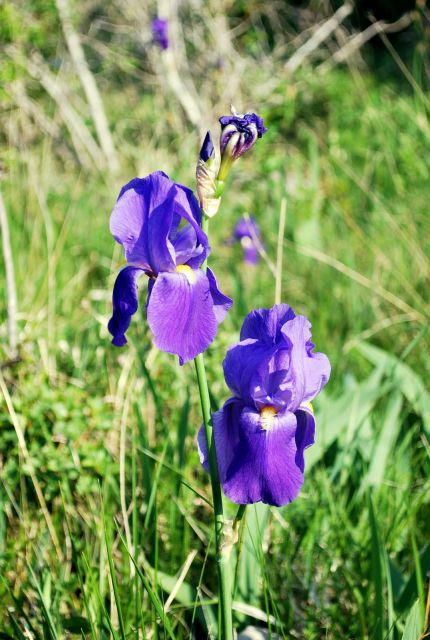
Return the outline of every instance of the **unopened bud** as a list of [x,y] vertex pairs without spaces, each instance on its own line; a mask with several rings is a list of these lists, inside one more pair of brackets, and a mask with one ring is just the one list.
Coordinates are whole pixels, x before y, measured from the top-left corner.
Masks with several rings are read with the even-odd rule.
[[206,135],[202,146],[200,152],[196,170],[197,193],[199,197],[200,205],[205,215],[212,217],[217,213],[220,203],[220,198],[216,192],[217,190],[215,178],[217,173],[213,166],[215,157],[215,151],[210,131],[208,131]]
[[248,113],[243,115],[234,113],[232,116],[222,116],[219,120],[221,127],[220,147],[221,155],[221,164],[218,176],[219,180],[225,180],[233,162],[251,148],[255,143],[267,130],[264,126],[263,119],[254,113]]

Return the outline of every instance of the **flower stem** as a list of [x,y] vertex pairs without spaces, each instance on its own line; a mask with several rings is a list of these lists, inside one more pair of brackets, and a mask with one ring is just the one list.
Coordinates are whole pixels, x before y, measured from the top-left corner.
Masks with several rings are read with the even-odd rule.
[[[221,627],[219,635],[221,640],[233,640],[232,609],[232,585],[229,558],[232,545],[227,545],[222,495],[219,479],[215,443],[213,436],[211,406],[203,354],[199,354],[194,360],[199,391],[208,453],[210,473],[215,519],[215,530],[216,558],[218,574],[218,586]],[[207,233],[208,229],[208,220],[204,215],[202,223],[203,230]],[[206,269],[206,262],[201,268]]]

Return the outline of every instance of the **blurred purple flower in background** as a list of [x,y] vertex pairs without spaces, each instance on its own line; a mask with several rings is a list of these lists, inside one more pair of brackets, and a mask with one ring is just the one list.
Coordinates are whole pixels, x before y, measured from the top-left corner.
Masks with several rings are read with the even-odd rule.
[[[225,403],[222,409],[213,415],[213,427],[220,479],[225,494],[235,503],[247,504],[261,501],[276,506],[284,505],[296,499],[304,479],[304,450],[314,443],[315,421],[310,401],[317,395],[329,379],[331,365],[323,353],[313,353],[309,320],[303,316],[297,316],[288,305],[281,304],[269,309],[252,311],[245,320],[240,335],[240,342],[230,348],[223,363],[226,382],[234,396]],[[201,460],[205,469],[209,470],[205,432],[201,428],[198,439]]]
[[261,239],[260,229],[256,221],[253,217],[242,217],[237,221],[232,237],[228,243],[240,242],[244,252],[244,261],[255,266],[259,261],[260,257],[259,252],[263,246]]
[[168,49],[169,45],[168,28],[168,20],[155,17],[151,23],[151,30],[154,42],[161,48],[164,50]]
[[200,268],[210,251],[207,237],[201,228],[201,213],[199,205],[192,191],[181,185],[173,182],[162,172],[155,172],[143,179],[135,178],[123,187],[111,215],[110,230],[116,241],[123,246],[128,265],[118,273],[113,292],[113,314],[107,327],[113,336],[112,344],[122,346],[126,344],[125,334],[130,324],[131,317],[138,309],[137,278],[144,273],[149,277],[148,296],[146,304],[148,323],[154,335],[156,345],[161,350],[178,355],[182,364],[204,351],[215,338],[218,325],[224,318],[233,301],[220,292],[213,272],[208,268],[205,274]]

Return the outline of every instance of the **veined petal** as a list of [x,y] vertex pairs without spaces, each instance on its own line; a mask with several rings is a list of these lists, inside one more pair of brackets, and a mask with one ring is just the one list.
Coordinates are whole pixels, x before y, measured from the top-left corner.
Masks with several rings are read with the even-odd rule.
[[114,285],[112,303],[113,301],[113,314],[108,324],[108,331],[113,335],[112,343],[116,346],[124,346],[127,342],[125,334],[130,324],[131,316],[137,311],[138,305],[137,278],[144,272],[140,268],[129,266],[120,271],[117,277]]
[[233,300],[224,294],[219,290],[217,281],[215,275],[212,270],[208,266],[206,273],[209,282],[211,295],[213,300],[215,316],[218,324],[222,322],[233,303]]
[[[245,406],[240,400],[232,398],[225,403],[222,409],[216,412],[212,416],[213,432],[215,439],[219,475],[220,479],[225,477],[233,458],[233,453],[236,447],[239,443],[239,431],[238,427],[240,416]],[[205,470],[209,473],[209,460],[206,436],[204,426],[199,429],[197,441],[199,453],[200,461]]]
[[156,345],[160,350],[178,355],[181,364],[196,357],[200,353],[207,349],[216,336],[217,324],[208,278],[200,269],[194,270],[184,266],[185,271],[170,273],[160,273],[153,286],[147,305],[147,317],[149,325],[154,335]]
[[[303,483],[303,453],[298,455],[298,445],[296,441],[297,425],[296,416],[290,412],[279,413],[272,418],[270,427],[266,429],[259,412],[235,399],[230,399],[223,408],[213,416],[213,427],[220,479],[224,492],[231,501],[240,504],[247,504],[261,502],[277,506],[285,505],[296,498]],[[200,431],[199,436],[200,456],[204,467],[208,468],[204,431]],[[299,444],[305,442],[303,437]]]

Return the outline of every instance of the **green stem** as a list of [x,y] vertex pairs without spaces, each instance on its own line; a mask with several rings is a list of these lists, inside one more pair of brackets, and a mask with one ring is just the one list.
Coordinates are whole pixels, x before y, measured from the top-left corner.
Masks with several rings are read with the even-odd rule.
[[[221,623],[221,631],[219,635],[222,640],[233,640],[232,609],[232,585],[229,561],[230,551],[230,546],[225,544],[224,517],[222,494],[219,479],[215,445],[212,431],[212,419],[210,398],[203,354],[199,354],[194,360],[199,391],[207,446],[215,520],[216,559],[218,572],[218,581],[219,603]],[[208,234],[208,218],[203,214],[202,229]],[[206,261],[201,267],[206,270]]]
[[231,575],[229,563],[229,551],[224,546],[224,516],[221,489],[219,480],[215,446],[215,442],[212,433],[212,423],[210,399],[203,354],[199,354],[195,359],[195,364],[200,396],[208,453],[210,473],[215,519],[215,529],[216,557],[218,572],[219,598],[219,605],[221,610],[222,632],[219,637],[223,640],[233,640],[232,613],[232,592]]

